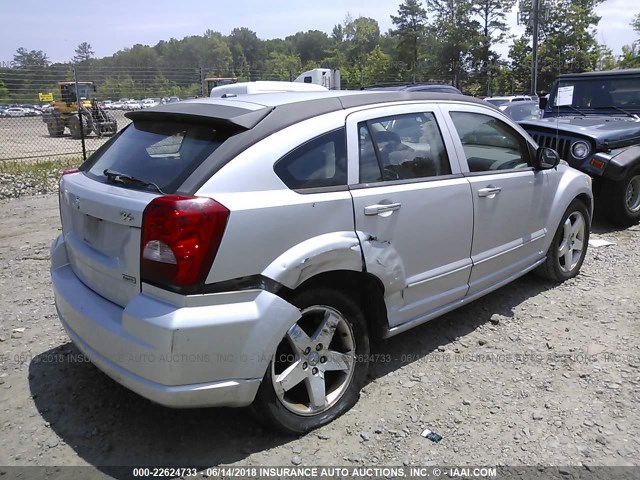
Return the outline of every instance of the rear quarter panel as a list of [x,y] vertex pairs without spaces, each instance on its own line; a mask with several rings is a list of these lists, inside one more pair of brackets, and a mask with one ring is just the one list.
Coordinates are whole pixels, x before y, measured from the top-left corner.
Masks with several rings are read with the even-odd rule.
[[344,126],[345,112],[339,111],[307,120],[279,131],[249,148],[228,163],[200,188],[197,194],[211,197],[227,207],[231,213],[222,241],[206,283],[213,283],[248,276],[262,274],[292,289],[310,276],[335,268],[362,270],[359,242],[354,231],[352,199],[348,189],[315,193],[299,193],[286,187],[274,172],[273,167],[275,162],[296,147],[324,133]]

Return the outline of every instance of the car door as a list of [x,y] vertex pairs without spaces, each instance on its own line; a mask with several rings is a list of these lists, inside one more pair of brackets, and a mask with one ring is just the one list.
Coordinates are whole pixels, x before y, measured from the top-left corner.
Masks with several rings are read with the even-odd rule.
[[446,110],[463,171],[471,186],[473,201],[473,242],[471,252],[473,266],[469,282],[469,295],[492,288],[529,268],[545,254],[543,247],[547,233],[545,222],[551,199],[549,195],[545,195],[549,181],[546,172],[533,170],[531,159],[531,149],[525,136],[496,113],[484,108],[447,106]]
[[466,295],[471,267],[470,252],[473,220],[471,190],[456,161],[449,156],[453,149],[451,138],[441,133],[442,115],[436,105],[416,104],[375,108],[350,114],[347,119],[347,142],[350,190],[353,198],[356,231],[360,237],[367,271],[382,279],[390,327],[421,318],[454,302]]

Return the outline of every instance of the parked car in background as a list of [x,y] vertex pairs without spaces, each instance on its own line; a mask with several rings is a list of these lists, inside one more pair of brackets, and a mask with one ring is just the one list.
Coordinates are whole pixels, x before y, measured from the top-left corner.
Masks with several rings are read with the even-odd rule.
[[123,109],[128,110],[138,110],[142,108],[141,102],[137,100],[133,99],[130,99],[123,103]]
[[126,113],[133,123],[75,171],[64,174],[59,184],[62,232],[51,248],[51,275],[59,318],[74,343],[99,368],[133,392],[170,407],[241,406],[253,404],[259,418],[297,435],[328,423],[354,405],[367,376],[370,338],[392,337],[478,298],[535,269],[544,277],[559,282],[578,275],[587,249],[593,204],[589,177],[561,162],[555,150],[536,146],[524,130],[496,109],[470,97],[438,93],[325,91],[263,94],[233,98],[205,98]]
[[540,105],[543,110],[543,118],[523,121],[522,125],[540,145],[553,148],[574,167],[592,176],[594,180],[593,189],[608,219],[621,226],[630,226],[640,221],[640,69],[630,69],[562,75],[556,79],[548,100],[542,97]]
[[122,98],[112,103],[111,104],[110,109],[115,110],[121,110],[125,109],[126,102],[130,99]]
[[176,96],[172,96],[168,97],[163,97],[161,103],[164,104],[176,103],[180,101],[180,98]]
[[159,105],[161,102],[161,98],[146,98],[142,100],[141,104],[141,108],[150,108]]
[[31,110],[21,107],[11,107],[4,110],[3,115],[6,117],[18,117],[35,116],[35,111]]
[[462,94],[462,92],[453,86],[444,84],[426,83],[388,83],[375,85],[361,88],[364,90],[379,91],[396,91],[419,92],[441,93]]
[[503,96],[485,97],[483,100],[495,106],[499,106],[509,104],[513,102],[531,101],[533,99],[528,95],[512,95],[510,96]]
[[524,120],[534,120],[540,118],[542,112],[537,101],[517,101],[501,105],[497,108],[517,122]]

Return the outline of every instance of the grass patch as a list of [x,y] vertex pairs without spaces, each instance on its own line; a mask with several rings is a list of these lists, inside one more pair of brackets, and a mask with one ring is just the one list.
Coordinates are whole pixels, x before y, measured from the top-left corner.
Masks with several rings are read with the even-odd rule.
[[35,160],[12,160],[0,161],[0,199],[42,194],[49,193],[57,191],[59,178],[65,169],[78,167],[82,162],[82,157],[78,155],[53,158],[46,158]]

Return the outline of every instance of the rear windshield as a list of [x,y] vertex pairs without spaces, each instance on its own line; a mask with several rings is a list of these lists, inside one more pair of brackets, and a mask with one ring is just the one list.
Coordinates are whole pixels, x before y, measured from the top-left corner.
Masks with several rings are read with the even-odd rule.
[[155,190],[155,185],[164,193],[174,193],[192,172],[229,137],[228,133],[217,130],[209,125],[200,125],[177,122],[157,121],[137,121],[128,127],[111,143],[89,158],[83,169],[90,177],[103,182],[107,181],[106,171],[126,175],[151,185],[147,187],[129,183],[125,185],[130,188],[148,189]]

